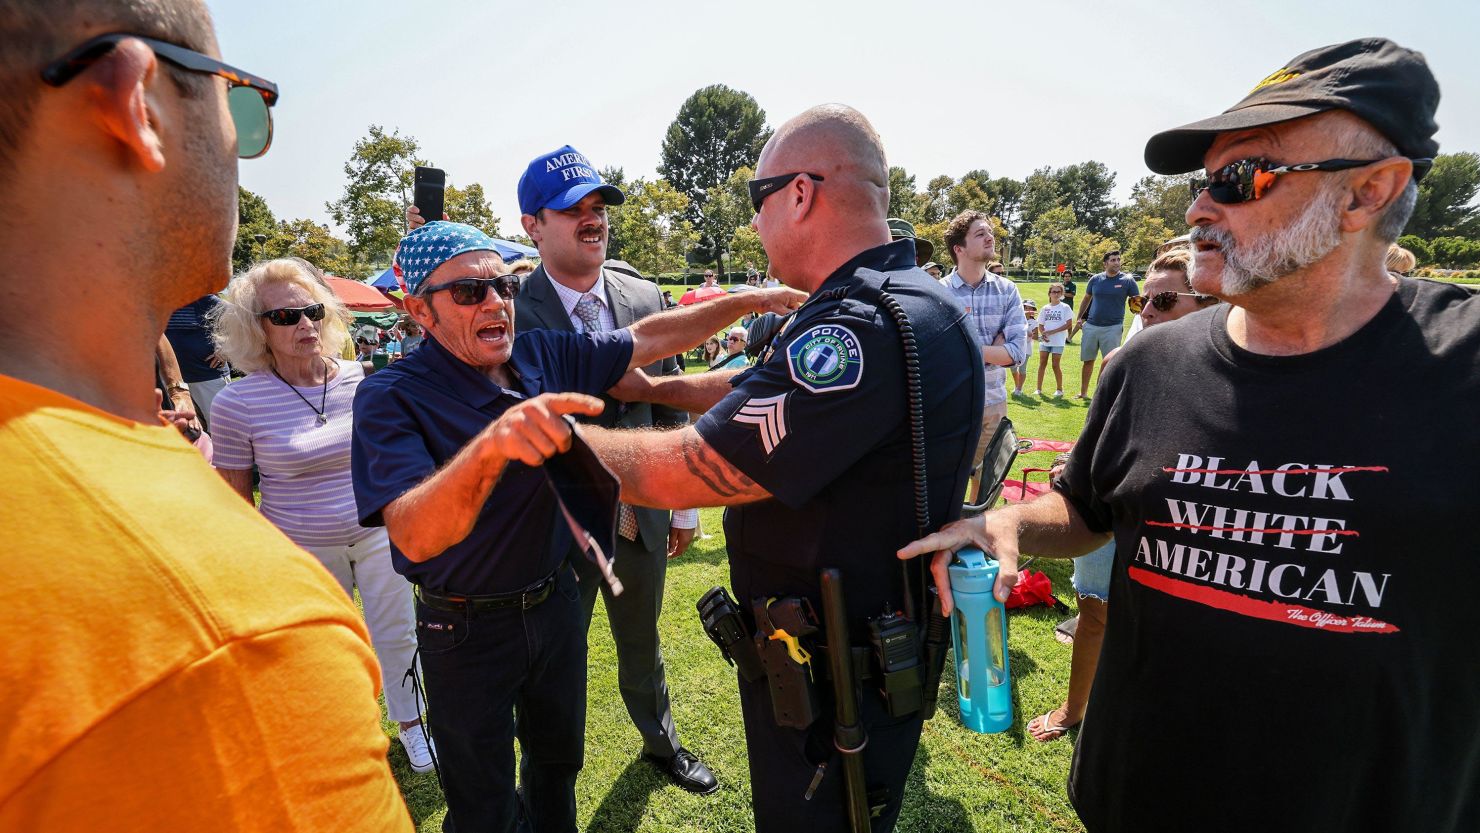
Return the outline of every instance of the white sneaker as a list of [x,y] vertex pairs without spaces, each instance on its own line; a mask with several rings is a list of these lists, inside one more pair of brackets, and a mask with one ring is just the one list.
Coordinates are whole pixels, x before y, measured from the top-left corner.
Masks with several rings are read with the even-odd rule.
[[1036,397],[1042,397],[1043,393],[1041,389],[1036,389],[1033,395]]
[[400,741],[407,754],[412,771],[419,773],[424,773],[433,770],[432,748],[433,744],[425,733],[423,724],[417,724],[408,729],[400,729],[398,733]]
[[1055,399],[1056,398],[1062,398],[1063,394],[1062,390],[1056,390],[1054,394]]

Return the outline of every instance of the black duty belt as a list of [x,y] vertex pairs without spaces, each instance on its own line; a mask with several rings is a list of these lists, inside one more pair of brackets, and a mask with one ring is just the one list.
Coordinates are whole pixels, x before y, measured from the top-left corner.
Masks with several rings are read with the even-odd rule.
[[548,598],[556,583],[558,571],[524,589],[506,594],[480,595],[447,595],[435,593],[417,585],[414,591],[417,599],[430,608],[451,612],[484,611],[513,607],[518,607],[527,610],[540,604]]

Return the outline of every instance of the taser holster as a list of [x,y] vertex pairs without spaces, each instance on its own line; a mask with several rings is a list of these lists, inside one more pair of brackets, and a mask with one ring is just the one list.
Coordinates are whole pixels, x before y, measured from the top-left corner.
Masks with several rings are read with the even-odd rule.
[[811,654],[801,645],[799,639],[818,632],[817,618],[810,603],[805,598],[790,597],[779,599],[758,598],[751,601],[757,627],[754,642],[767,676],[775,720],[779,726],[797,729],[807,729],[815,722],[819,710],[813,675]]

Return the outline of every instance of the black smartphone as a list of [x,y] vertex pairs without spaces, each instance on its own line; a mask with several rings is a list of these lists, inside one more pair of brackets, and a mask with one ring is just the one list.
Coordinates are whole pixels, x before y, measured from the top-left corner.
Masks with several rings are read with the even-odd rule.
[[414,203],[423,219],[428,222],[442,220],[444,215],[445,172],[439,168],[416,166],[414,170]]

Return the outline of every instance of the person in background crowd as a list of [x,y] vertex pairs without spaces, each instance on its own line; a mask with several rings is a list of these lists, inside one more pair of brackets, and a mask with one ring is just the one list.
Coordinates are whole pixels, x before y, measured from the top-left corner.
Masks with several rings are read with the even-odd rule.
[[[1025,729],[1036,741],[1045,742],[1062,736],[1082,720],[1095,676],[1105,629],[1111,576],[1116,546],[1113,538],[1089,554],[1074,558],[1073,585],[1078,596],[1077,622],[1071,626],[1073,651],[1066,698],[1060,706],[1028,722]],[[1129,307],[1143,320],[1145,327],[1170,322],[1217,303],[1218,298],[1194,293],[1190,279],[1191,255],[1187,250],[1174,250],[1157,258],[1148,269],[1144,284],[1144,295],[1129,298]],[[1059,464],[1049,477],[1056,478],[1063,469]],[[1107,363],[1119,353],[1118,349],[1105,358]]]
[[[1037,339],[1037,303],[1029,299],[1024,299],[1022,306],[1028,332],[1029,343],[1021,361],[1012,366],[1011,371],[1014,382],[1014,395],[1019,396],[1023,395],[1023,386],[1026,380],[1028,363],[1032,353],[1031,342]],[[998,271],[993,272],[989,265],[988,271],[996,275],[1001,275],[1001,266],[997,263]]]
[[702,353],[702,359],[707,366],[711,366],[725,354],[724,343],[718,336],[708,338],[701,347]]
[[529,258],[522,258],[509,265],[510,273],[519,277],[521,281],[531,274],[538,268],[538,264]]
[[1412,252],[1396,243],[1392,243],[1389,247],[1386,256],[1386,268],[1391,272],[1406,276],[1416,267],[1416,258]]
[[735,326],[728,331],[725,342],[725,353],[710,366],[709,370],[735,370],[742,369],[748,365],[745,349],[747,345],[747,329],[742,326]]
[[[1454,442],[1474,432],[1473,404],[1480,399],[1480,298],[1453,284],[1392,276],[1385,254],[1410,219],[1419,195],[1416,182],[1435,158],[1439,88],[1422,55],[1379,37],[1312,49],[1274,71],[1224,114],[1159,133],[1145,146],[1148,168],[1164,176],[1205,168],[1192,185],[1192,290],[1227,302],[1141,334],[1109,365],[1066,469],[1047,495],[946,528],[900,551],[903,558],[932,552],[943,598],[949,552],[970,542],[999,558],[999,599],[1016,581],[1019,552],[1055,557],[1080,555],[1113,536],[1117,543],[1106,632],[1097,677],[1074,752],[1068,794],[1087,830],[1320,830],[1450,833],[1480,829],[1480,710],[1480,678],[1468,606],[1435,603],[1435,582],[1464,589],[1480,585],[1472,514],[1480,483],[1480,445]],[[1402,428],[1414,413],[1422,413],[1422,431]],[[1445,459],[1441,473],[1423,461]]]
[[0,0],[0,199],[8,208],[0,233],[0,255],[18,277],[0,286],[10,318],[0,368],[0,523],[11,551],[0,567],[0,621],[5,739],[0,747],[0,829],[10,831],[267,831],[302,830],[412,831],[411,821],[387,762],[376,697],[379,677],[361,619],[328,574],[230,490],[175,430],[158,419],[153,356],[171,311],[225,286],[237,219],[237,158],[263,154],[270,140],[274,84],[222,62],[208,11],[198,0],[139,2]]
[[279,259],[257,265],[231,282],[214,322],[215,351],[247,375],[218,395],[218,418],[213,434],[216,470],[249,503],[253,502],[252,469],[260,471],[261,512],[290,538],[316,557],[351,599],[357,589],[381,671],[388,717],[399,724],[399,739],[415,772],[429,772],[433,762],[408,675],[415,649],[411,586],[393,570],[385,529],[361,527],[357,521],[349,462],[353,399],[364,374],[361,363],[339,359],[352,317],[339,299],[294,260]]
[[1038,315],[1039,361],[1037,388],[1033,395],[1041,397],[1045,370],[1051,361],[1055,379],[1054,398],[1061,398],[1063,394],[1061,358],[1074,317],[1072,307],[1064,301],[1065,291],[1063,285],[1053,284],[1048,288],[1049,304]]
[[888,218],[886,222],[890,231],[891,240],[910,239],[915,246],[917,266],[929,262],[934,252],[934,246],[930,240],[917,237],[914,225],[908,221],[897,218]]
[[771,271],[769,263],[762,284],[762,288],[774,288],[782,285],[779,279],[778,280]]
[[943,268],[937,263],[933,261],[929,261],[922,267],[926,273],[936,280],[942,280],[944,276]]
[[752,261],[746,261],[745,266],[746,281],[748,285],[759,286],[761,275]]
[[1121,256],[1120,251],[1109,251],[1102,258],[1104,271],[1091,277],[1086,286],[1086,299],[1082,302],[1079,316],[1084,334],[1081,345],[1081,358],[1084,363],[1081,372],[1081,387],[1076,399],[1089,400],[1090,383],[1097,359],[1106,355],[1120,345],[1126,307],[1126,299],[1139,293],[1139,289],[1133,277],[1120,274]]
[[717,288],[718,286],[716,274],[713,269],[706,269],[703,274],[703,278],[702,287],[711,288]]
[[401,320],[402,342],[402,356],[408,354],[418,346],[424,340],[424,334],[420,325],[408,316],[403,316]]
[[987,265],[987,271],[994,275],[1001,276],[1005,275],[1005,267],[1000,261],[993,261]]
[[[977,337],[985,372],[986,391],[979,438],[972,457],[972,466],[980,463],[990,440],[1007,411],[1006,369],[1019,364],[1028,352],[1027,323],[1019,290],[1010,280],[988,273],[986,266],[994,259],[995,243],[990,218],[982,212],[967,210],[952,219],[945,232],[945,245],[957,267],[945,280],[945,287],[967,313],[969,328]],[[981,484],[977,482],[968,503],[976,503]]]
[[228,383],[227,367],[214,352],[211,343],[209,317],[212,311],[220,302],[216,295],[208,294],[172,312],[165,329],[165,336],[169,341],[179,365],[181,375],[203,427],[209,431],[211,405],[214,398]]

